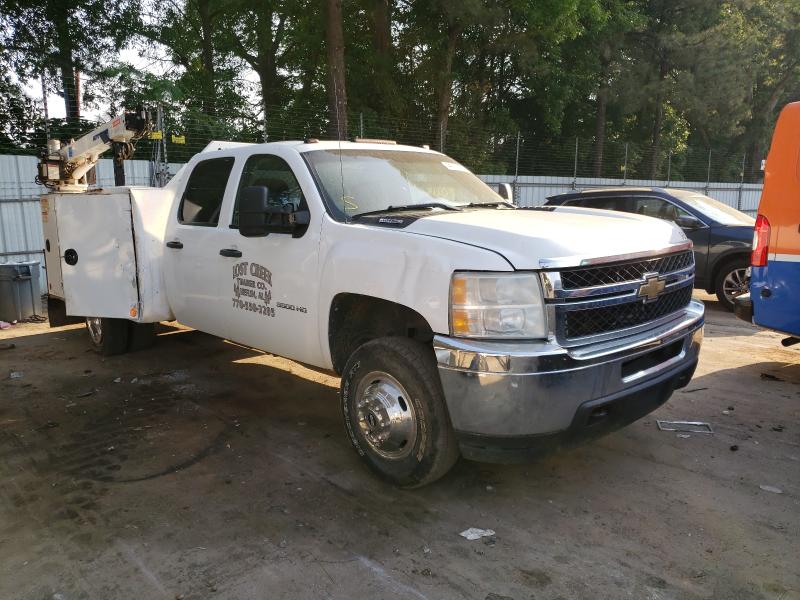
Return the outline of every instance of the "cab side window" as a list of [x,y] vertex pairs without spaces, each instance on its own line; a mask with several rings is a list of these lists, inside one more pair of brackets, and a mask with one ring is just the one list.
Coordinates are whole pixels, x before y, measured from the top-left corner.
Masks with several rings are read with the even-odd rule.
[[633,204],[631,212],[638,214],[674,222],[678,217],[685,216],[691,216],[689,213],[672,203],[660,198],[644,197],[632,198]]
[[238,228],[240,196],[244,188],[252,186],[265,186],[268,190],[268,203],[273,206],[283,206],[290,205],[293,211],[302,210],[307,210],[307,205],[299,184],[291,168],[286,161],[276,155],[253,155],[245,163],[238,188],[231,225],[232,228]]
[[234,157],[227,157],[207,160],[197,163],[190,175],[180,203],[178,215],[179,222],[190,225],[217,226],[225,190],[234,162]]

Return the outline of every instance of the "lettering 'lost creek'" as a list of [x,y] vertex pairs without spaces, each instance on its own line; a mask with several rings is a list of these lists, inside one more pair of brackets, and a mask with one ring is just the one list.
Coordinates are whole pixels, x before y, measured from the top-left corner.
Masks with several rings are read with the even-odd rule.
[[258,263],[241,262],[232,266],[234,299],[232,299],[233,307],[271,317],[275,317],[275,308],[270,305],[272,297],[271,284],[272,275],[271,271]]

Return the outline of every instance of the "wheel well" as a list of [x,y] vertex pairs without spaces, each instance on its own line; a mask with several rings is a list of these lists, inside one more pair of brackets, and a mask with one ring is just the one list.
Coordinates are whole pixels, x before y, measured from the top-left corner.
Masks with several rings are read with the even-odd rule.
[[379,298],[358,294],[342,293],[334,297],[330,310],[328,335],[333,366],[335,372],[340,375],[348,359],[357,348],[368,341],[379,337],[394,336],[406,337],[427,343],[433,340],[433,331],[423,316],[409,307]]
[[707,284],[711,289],[706,291],[710,293],[714,293],[718,276],[723,266],[731,262],[738,260],[744,260],[749,263],[749,252],[731,253],[724,256],[717,260],[713,267],[711,276]]

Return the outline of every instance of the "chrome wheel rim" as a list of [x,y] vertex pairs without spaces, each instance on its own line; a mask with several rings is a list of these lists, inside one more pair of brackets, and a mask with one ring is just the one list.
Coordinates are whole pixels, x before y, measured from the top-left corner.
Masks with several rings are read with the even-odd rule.
[[91,339],[94,344],[99,345],[102,341],[102,319],[99,317],[87,317],[86,320],[87,329]]
[[374,371],[366,375],[359,385],[356,396],[356,419],[361,434],[374,452],[386,459],[397,460],[405,457],[412,452],[417,433],[417,420],[413,402],[403,386],[393,377],[386,372]]
[[736,297],[747,292],[748,290],[749,283],[746,276],[746,268],[743,267],[732,270],[726,276],[723,281],[723,292],[727,300],[732,303]]

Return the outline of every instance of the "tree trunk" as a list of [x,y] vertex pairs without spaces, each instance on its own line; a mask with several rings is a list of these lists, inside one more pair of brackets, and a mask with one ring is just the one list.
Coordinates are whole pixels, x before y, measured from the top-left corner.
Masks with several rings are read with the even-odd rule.
[[371,107],[377,112],[384,115],[395,112],[391,108],[396,102],[397,91],[394,75],[395,62],[393,56],[393,52],[391,32],[391,22],[392,4],[391,0],[373,0],[371,16],[372,24],[372,44],[374,52],[373,58],[375,71],[374,76],[374,82],[375,94],[373,99],[368,101]]
[[328,136],[334,139],[343,140],[347,135],[347,103],[344,55],[344,42],[342,26],[342,0],[325,0],[325,22],[326,40],[328,93],[328,107],[329,117]]
[[449,115],[452,97],[452,67],[457,45],[458,38],[462,29],[459,25],[453,24],[448,27],[448,36],[444,64],[442,69],[440,85],[438,96],[437,117],[437,145],[440,151],[444,153],[446,140]]
[[274,37],[272,27],[274,14],[271,10],[266,10],[257,14],[258,21],[256,46],[257,50],[255,67],[259,77],[264,115],[263,124],[264,140],[268,142],[268,124],[270,107],[276,105],[278,92],[277,53],[281,38],[275,36],[281,35],[285,19],[281,18],[279,28]]
[[217,112],[216,101],[216,97],[213,36],[214,28],[210,12],[210,6],[211,0],[197,0],[198,13],[200,17],[201,33],[201,61],[206,81],[203,89],[204,95],[202,99],[202,110],[204,114],[211,116],[215,116]]
[[604,43],[601,52],[601,58],[600,81],[597,96],[597,105],[595,129],[595,145],[593,169],[593,176],[597,178],[602,177],[602,171],[604,155],[604,146],[606,131],[606,112],[608,100],[609,89],[609,85],[608,81],[609,77],[611,60],[611,51],[609,45]]
[[373,46],[376,52],[384,56],[388,54],[391,47],[391,13],[390,0],[374,0],[372,15],[373,27]]
[[662,137],[662,131],[664,116],[664,81],[668,72],[668,66],[664,57],[661,58],[659,70],[659,84],[654,106],[655,112],[651,136],[651,149],[652,153],[650,165],[650,179],[656,179],[659,163],[660,146]]
[[79,119],[79,113],[76,82],[75,77],[76,70],[73,52],[72,37],[69,30],[68,15],[63,13],[63,18],[56,22],[56,26],[58,49],[57,59],[65,107],[65,113],[68,123],[77,123]]

